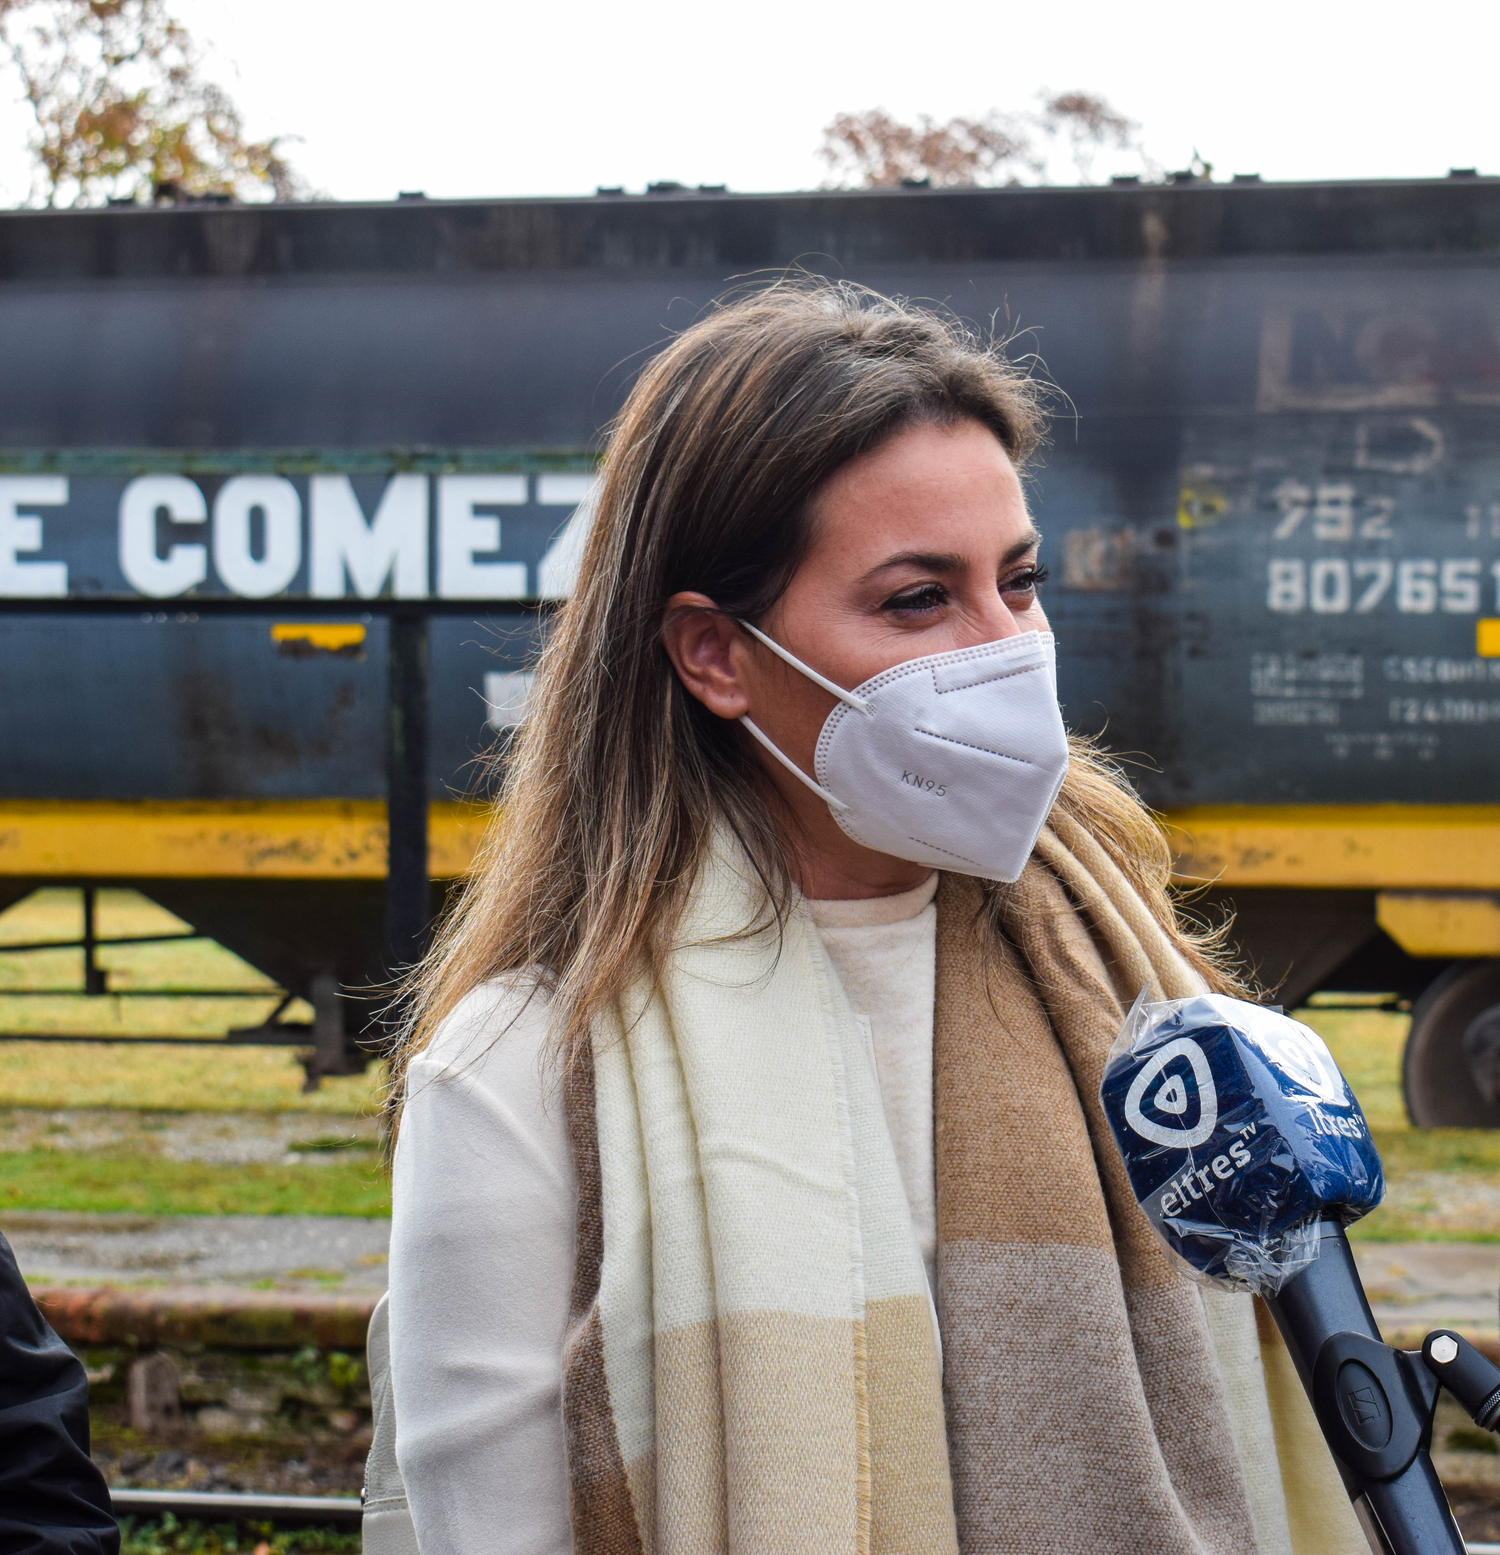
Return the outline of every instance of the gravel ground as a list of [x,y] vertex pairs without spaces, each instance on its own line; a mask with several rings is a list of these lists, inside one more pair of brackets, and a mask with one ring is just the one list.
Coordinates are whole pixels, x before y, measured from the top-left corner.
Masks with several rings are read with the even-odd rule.
[[[253,1216],[160,1216],[47,1212],[0,1212],[0,1230],[9,1238],[23,1271],[33,1283],[139,1282],[303,1285],[310,1281],[329,1289],[384,1289],[389,1221],[348,1217]],[[1370,1300],[1383,1327],[1405,1329],[1456,1324],[1488,1334],[1497,1333],[1497,1290],[1500,1286],[1500,1245],[1445,1242],[1356,1243],[1355,1254]]]
[[154,1155],[176,1161],[220,1164],[287,1163],[316,1165],[339,1157],[342,1148],[373,1150],[379,1147],[379,1124],[376,1118],[349,1115],[321,1116],[295,1113],[226,1113],[204,1112],[164,1113],[103,1108],[70,1109],[11,1108],[0,1110],[0,1153],[42,1150]]
[[363,1482],[367,1440],[344,1442],[301,1441],[292,1448],[224,1449],[210,1443],[148,1444],[145,1450],[95,1448],[92,1456],[112,1487],[292,1495],[337,1496],[358,1495]]
[[1456,1172],[1429,1171],[1405,1173],[1388,1179],[1384,1206],[1399,1211],[1404,1215],[1419,1216],[1423,1230],[1452,1234],[1500,1236],[1500,1182],[1492,1175],[1481,1176]]
[[360,1292],[385,1289],[389,1221],[354,1217],[253,1216],[157,1216],[47,1212],[0,1213],[0,1231],[9,1240],[24,1275],[32,1284],[205,1284]]
[[1383,1330],[1457,1326],[1491,1336],[1500,1333],[1500,1313],[1497,1309],[1497,1294],[1500,1290],[1500,1245],[1452,1242],[1415,1242],[1411,1243],[1355,1243],[1356,1263],[1375,1314]]

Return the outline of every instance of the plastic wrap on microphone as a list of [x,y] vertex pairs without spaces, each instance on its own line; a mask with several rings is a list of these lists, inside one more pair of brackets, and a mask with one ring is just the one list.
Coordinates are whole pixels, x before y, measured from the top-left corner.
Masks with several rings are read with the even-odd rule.
[[1282,1013],[1217,994],[1150,1003],[1141,994],[1109,1055],[1100,1089],[1103,1105],[1138,1202],[1170,1250],[1194,1277],[1211,1284],[1270,1296],[1318,1255],[1317,1221],[1331,1217],[1347,1225],[1379,1205],[1384,1189],[1381,1163],[1362,1111],[1320,1036]]

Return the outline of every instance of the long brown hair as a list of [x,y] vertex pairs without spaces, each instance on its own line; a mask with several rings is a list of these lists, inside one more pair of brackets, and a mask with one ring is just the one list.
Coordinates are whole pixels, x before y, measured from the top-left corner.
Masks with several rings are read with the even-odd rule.
[[[1037,449],[1044,423],[1038,382],[955,320],[847,285],[801,279],[781,282],[717,306],[647,365],[610,435],[592,528],[573,595],[559,613],[541,658],[526,722],[504,764],[499,800],[466,890],[410,983],[391,1095],[398,1112],[405,1065],[468,992],[500,973],[533,971],[549,986],[561,1054],[577,1053],[596,1014],[614,1004],[635,977],[660,965],[716,821],[734,830],[766,886],[769,908],[779,915],[792,897],[782,822],[755,754],[736,725],[711,715],[678,681],[660,640],[665,603],[676,591],[699,590],[732,616],[756,622],[777,602],[808,548],[810,503],[835,471],[909,424],[974,420],[991,429],[1018,467]],[[1216,938],[1180,925],[1169,897],[1170,857],[1162,835],[1117,770],[1089,743],[1077,739],[1058,805],[1089,827],[1190,960],[1217,978]]]

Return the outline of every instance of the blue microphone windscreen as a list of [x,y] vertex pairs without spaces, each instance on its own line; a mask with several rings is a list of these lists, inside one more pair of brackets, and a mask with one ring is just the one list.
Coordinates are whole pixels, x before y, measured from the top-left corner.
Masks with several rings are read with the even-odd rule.
[[1383,1194],[1383,1170],[1362,1111],[1322,1039],[1309,1028],[1276,1011],[1217,994],[1148,1004],[1141,996],[1110,1053],[1100,1096],[1137,1200],[1170,1249],[1198,1276],[1221,1285],[1270,1295],[1317,1255],[1317,1222],[1327,1217],[1349,1223],[1377,1206]]

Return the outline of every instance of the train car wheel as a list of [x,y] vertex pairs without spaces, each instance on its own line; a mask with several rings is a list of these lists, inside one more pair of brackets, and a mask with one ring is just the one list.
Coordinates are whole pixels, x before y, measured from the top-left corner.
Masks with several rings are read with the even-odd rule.
[[1415,1003],[1403,1061],[1403,1084],[1408,1113],[1414,1127],[1500,1127],[1500,1100],[1495,1083],[1500,1076],[1500,959],[1457,962],[1442,972]]

